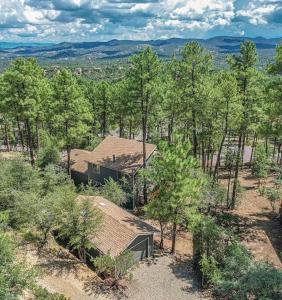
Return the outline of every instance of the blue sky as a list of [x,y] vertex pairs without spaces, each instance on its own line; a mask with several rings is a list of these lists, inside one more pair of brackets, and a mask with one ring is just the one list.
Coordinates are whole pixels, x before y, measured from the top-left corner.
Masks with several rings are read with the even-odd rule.
[[0,0],[0,41],[27,42],[95,41],[101,41],[115,39],[140,39],[144,40],[175,37],[194,38],[207,38],[218,35],[278,37],[282,37],[282,0],[148,0]]

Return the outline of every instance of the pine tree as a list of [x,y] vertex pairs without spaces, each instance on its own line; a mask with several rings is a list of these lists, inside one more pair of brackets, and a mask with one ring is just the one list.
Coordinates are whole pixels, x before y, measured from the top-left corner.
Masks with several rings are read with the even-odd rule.
[[[31,164],[35,165],[35,151],[37,128],[41,113],[42,102],[45,98],[47,91],[47,86],[46,81],[44,78],[44,73],[42,68],[40,68],[35,59],[31,58],[27,59],[20,59],[15,60],[5,72],[3,76],[3,80],[2,89],[4,104],[6,108],[6,112],[9,116],[13,117],[18,127],[18,132],[23,148],[25,144],[28,146]],[[26,133],[26,141],[24,141],[24,134],[22,125],[24,125]]]
[[238,56],[234,55],[228,58],[228,62],[232,71],[235,73],[240,91],[240,96],[242,103],[242,117],[240,123],[237,153],[235,171],[234,181],[232,194],[231,205],[234,209],[236,199],[236,195],[239,173],[239,169],[241,158],[242,152],[244,155],[244,150],[245,136],[249,125],[250,109],[252,106],[254,100],[253,89],[255,80],[257,75],[256,66],[258,58],[255,44],[251,41],[247,41],[241,44],[240,53]]
[[[130,89],[132,93],[132,98],[135,102],[135,105],[139,108],[141,119],[142,136],[143,146],[143,167],[145,170],[147,162],[146,143],[148,136],[148,123],[150,115],[154,109],[154,83],[158,75],[159,67],[159,63],[157,55],[153,52],[151,48],[146,48],[141,52],[131,58],[131,66],[129,71],[127,75]],[[144,203],[147,203],[147,187],[146,180],[144,180],[143,193],[144,199]]]
[[[148,177],[154,188],[153,204],[149,204],[147,209],[150,213],[154,214],[153,210],[157,207],[167,216],[167,220],[172,223],[172,243],[171,252],[175,255],[176,247],[176,242],[178,226],[186,221],[187,210],[198,202],[201,191],[204,181],[197,160],[189,154],[191,149],[190,145],[187,143],[182,143],[178,137],[177,137],[174,144],[171,145],[166,142],[162,142],[159,149],[160,151],[158,156],[153,160],[148,172]],[[156,216],[160,221],[163,216],[160,211],[160,215]]]
[[71,148],[87,134],[89,130],[89,125],[91,118],[89,102],[85,99],[81,90],[76,80],[70,71],[65,69],[62,69],[57,73],[53,79],[53,101],[49,109],[52,111],[54,124],[58,137],[63,140],[65,148],[67,152],[67,170],[70,175],[70,160]]

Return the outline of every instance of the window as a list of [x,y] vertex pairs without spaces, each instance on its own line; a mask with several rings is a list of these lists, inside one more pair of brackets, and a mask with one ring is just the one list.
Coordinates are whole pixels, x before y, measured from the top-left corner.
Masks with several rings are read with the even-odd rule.
[[88,166],[90,174],[100,174],[100,165],[97,165],[90,163],[89,162]]

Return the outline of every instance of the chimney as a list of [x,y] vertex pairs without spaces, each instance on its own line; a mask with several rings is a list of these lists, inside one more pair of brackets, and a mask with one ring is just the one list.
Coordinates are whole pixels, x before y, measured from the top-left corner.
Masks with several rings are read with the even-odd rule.
[[113,162],[117,161],[116,160],[116,158],[114,154],[113,155]]

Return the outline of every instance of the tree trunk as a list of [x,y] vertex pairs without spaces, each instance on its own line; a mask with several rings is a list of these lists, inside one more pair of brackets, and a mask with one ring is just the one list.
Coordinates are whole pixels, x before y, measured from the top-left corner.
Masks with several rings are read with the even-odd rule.
[[67,149],[67,171],[70,176],[71,174],[71,164],[70,166],[71,162],[71,148],[68,144]]
[[256,145],[257,134],[255,132],[252,145],[251,157],[250,160],[250,164],[251,164],[253,160],[254,152]]
[[129,139],[132,139],[132,121],[130,118],[129,125]]
[[17,119],[17,125],[19,133],[19,135],[21,143],[22,149],[24,152],[25,147],[23,134],[21,128],[20,123],[18,119],[18,116]]
[[106,135],[106,125],[107,127],[106,121],[107,123],[106,118],[106,113],[107,112],[103,111],[102,124],[102,137],[104,138]]
[[[193,135],[193,154],[196,159],[197,156],[197,150],[198,146],[197,135],[197,130],[196,117],[196,113],[194,108],[192,106],[192,121],[193,131],[192,129]],[[195,96],[195,63],[193,63],[191,75],[192,85],[192,90],[193,100]]]
[[237,185],[238,181],[239,171],[240,162],[240,158],[242,143],[242,139],[243,135],[241,130],[239,137],[237,153],[235,169],[235,173],[234,180],[233,188],[231,202],[231,208],[234,209],[236,200]]
[[37,149],[41,148],[40,147],[40,140],[39,135],[38,122],[36,124],[36,139]]
[[213,181],[215,184],[216,179],[218,176],[217,177],[219,166],[219,164],[220,160],[223,147],[226,136],[226,131],[222,138],[218,152],[217,157],[217,158],[214,170],[213,177]]
[[272,157],[273,162],[275,160],[276,148],[277,141],[277,137],[275,137],[274,140],[273,150]]
[[277,159],[277,163],[279,163],[281,150],[281,143],[279,143],[278,148]]
[[[145,102],[142,99],[142,112],[143,110],[142,119],[142,126],[143,142],[142,140],[143,148],[143,168],[146,169],[146,159],[147,155],[146,154],[146,150],[147,128],[147,115],[145,107],[143,102]],[[143,194],[144,204],[147,204],[147,183],[146,178],[144,178],[143,187]]]
[[[146,169],[146,128],[145,130],[146,126],[144,129],[144,125],[143,127],[143,168]],[[146,178],[144,178],[143,187],[143,194],[144,204],[147,204],[147,183]]]
[[31,163],[32,166],[36,165],[35,164],[35,160],[34,155],[33,142],[31,129],[29,120],[27,118],[26,122],[27,136],[27,140],[29,147],[29,151]]
[[229,115],[229,101],[227,101],[226,104],[225,124],[224,128],[224,132],[220,145],[218,152],[216,163],[213,176],[213,182],[215,182],[217,176],[217,180],[218,178],[218,171],[220,164],[220,160],[223,147],[228,131]]
[[246,138],[245,133],[244,131],[242,139],[241,154],[241,169],[243,168],[244,162],[245,145],[245,136]]
[[176,222],[173,223],[172,234],[172,243],[171,250],[171,254],[175,255],[176,253],[176,242],[177,230],[177,226]]
[[11,150],[9,138],[9,132],[7,124],[5,122],[4,127],[4,137],[7,148],[8,153],[10,150]]
[[104,95],[103,104],[102,121],[102,136],[105,137],[107,133],[107,100],[106,95]]
[[212,150],[211,155],[211,159],[209,173],[211,176],[212,172],[213,164],[214,157],[214,153]]
[[230,187],[231,179],[232,169],[229,170],[228,178],[228,182],[227,195],[226,201],[227,205],[227,209],[231,208],[230,207],[229,201],[230,195]]
[[122,115],[120,115],[119,118],[119,137],[122,138],[123,136],[123,128]]
[[206,158],[205,150],[204,141],[202,143],[202,168],[205,173]]
[[193,135],[193,154],[195,158],[197,158],[197,154],[198,144],[197,137],[196,120],[196,115],[194,109],[192,111],[192,115],[193,131],[192,129]]
[[164,248],[164,227],[163,222],[159,222],[160,224],[160,242],[159,247],[162,251]]

